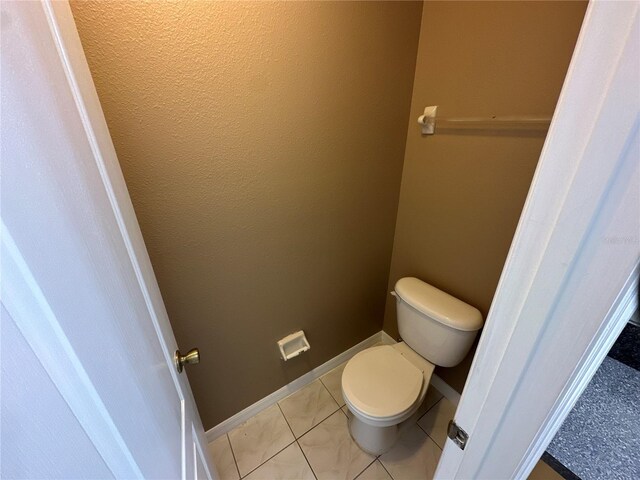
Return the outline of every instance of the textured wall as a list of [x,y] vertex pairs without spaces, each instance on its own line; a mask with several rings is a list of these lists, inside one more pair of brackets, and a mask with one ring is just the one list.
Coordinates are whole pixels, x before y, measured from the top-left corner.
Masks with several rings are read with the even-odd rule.
[[[441,2],[429,1],[424,4],[422,23],[393,252],[389,289],[403,276],[416,276],[479,308],[486,318],[544,140],[544,135],[500,134],[493,132],[446,132],[441,129],[436,135],[423,137],[415,121],[427,105],[439,105],[438,115],[447,116],[478,116],[531,114],[552,115],[578,34],[586,6],[586,2]],[[436,370],[438,374],[461,392],[474,351],[456,368]],[[397,336],[394,298],[388,296],[384,328],[392,336]]]
[[[72,2],[72,9],[116,149],[180,348],[200,347],[203,362],[188,373],[205,428],[210,427],[379,330],[382,323],[421,16],[421,3],[382,3]],[[311,352],[285,364],[279,359],[275,341],[297,329],[305,329],[312,346]]]

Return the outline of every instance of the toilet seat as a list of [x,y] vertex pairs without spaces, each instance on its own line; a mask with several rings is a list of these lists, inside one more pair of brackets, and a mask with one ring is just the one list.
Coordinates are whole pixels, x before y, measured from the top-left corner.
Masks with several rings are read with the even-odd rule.
[[424,378],[424,373],[409,361],[393,347],[385,345],[371,348],[357,354],[349,361],[343,373],[342,380],[342,387],[345,399],[351,409],[371,420],[381,421],[399,418],[414,407],[421,394],[423,388]]

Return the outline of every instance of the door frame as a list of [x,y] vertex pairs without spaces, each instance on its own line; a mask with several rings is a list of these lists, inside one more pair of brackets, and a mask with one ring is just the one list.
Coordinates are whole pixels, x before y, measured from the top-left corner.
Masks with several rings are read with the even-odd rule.
[[[525,207],[522,215],[456,415],[457,423],[471,435],[464,452],[447,440],[435,478],[480,478],[490,473],[511,478],[525,478],[599,365],[637,303],[638,274],[637,257],[637,205],[620,193],[623,180],[636,178],[638,166],[629,161],[629,149],[637,148],[638,118],[637,79],[639,51],[637,33],[640,5],[636,2],[593,2],[589,7]],[[94,158],[100,169],[133,264],[137,264],[138,281],[150,288],[148,304],[157,330],[171,346],[175,343],[143,242],[67,3],[44,2],[61,59],[72,74],[68,79],[94,149]],[[522,405],[521,395],[525,386],[538,383],[545,373],[535,369],[532,359],[554,345],[566,346],[557,356],[564,370],[551,388],[543,390],[527,408],[527,415],[514,422],[513,411]],[[583,319],[568,314],[582,311],[577,304],[563,305],[568,287],[576,298],[585,295],[594,314]],[[599,267],[594,273],[582,269],[584,261]],[[567,331],[584,332],[567,343]],[[616,221],[604,222],[602,212],[609,211]],[[175,379],[184,385],[186,397],[191,397],[187,382]],[[492,459],[511,457],[500,466]],[[564,315],[558,315],[558,305],[565,307]],[[509,451],[500,447],[507,442]],[[621,226],[625,218],[633,220]]]
[[638,287],[640,244],[639,174],[640,82],[639,2],[590,2],[545,144],[455,417],[457,424],[470,435],[464,451],[447,439],[435,479],[468,478],[526,478],[576,402],[638,304]]

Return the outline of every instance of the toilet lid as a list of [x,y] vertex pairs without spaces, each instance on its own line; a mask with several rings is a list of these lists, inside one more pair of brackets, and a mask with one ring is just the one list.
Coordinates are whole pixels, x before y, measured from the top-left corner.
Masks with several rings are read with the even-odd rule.
[[393,348],[389,346],[372,347],[357,354],[347,364],[342,375],[342,387],[345,398],[353,407],[359,410],[365,415],[380,418],[391,417],[402,413],[411,408],[419,397],[424,379],[423,373]]

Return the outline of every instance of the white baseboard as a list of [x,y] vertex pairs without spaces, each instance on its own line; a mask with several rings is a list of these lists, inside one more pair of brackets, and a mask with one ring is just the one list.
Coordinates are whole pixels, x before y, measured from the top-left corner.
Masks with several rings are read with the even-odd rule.
[[395,343],[395,341],[388,342],[385,337],[391,338],[383,331],[375,334],[328,361],[260,400],[208,430],[205,434],[207,442],[210,442],[244,422],[261,411],[273,405],[279,401],[317,379],[348,360],[356,354],[363,350],[372,346],[379,342],[388,343]]
[[383,330],[379,333],[381,333],[381,340],[384,344],[391,345],[396,343],[398,342],[394,339],[388,334]]
[[436,374],[432,374],[430,384],[440,392],[446,398],[450,401],[456,406],[459,404],[461,395],[454,388],[449,385]]
[[[361,351],[374,345],[379,342],[390,345],[397,343],[392,337],[382,330],[314,369],[227,419],[210,429],[206,433],[206,441],[210,442],[231,430],[255,415],[322,376],[348,360]],[[433,373],[430,383],[449,400],[457,406],[460,400],[460,394],[439,377]]]

